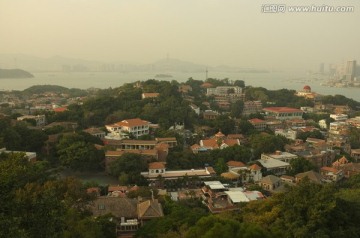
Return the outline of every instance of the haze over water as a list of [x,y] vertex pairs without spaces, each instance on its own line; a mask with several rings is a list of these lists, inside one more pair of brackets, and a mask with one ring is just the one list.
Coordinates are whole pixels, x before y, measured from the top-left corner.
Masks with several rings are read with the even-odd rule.
[[[102,89],[118,87],[124,84],[139,81],[143,81],[149,79],[154,79],[155,72],[130,72],[126,73],[112,72],[75,72],[69,73],[57,72],[51,73],[47,72],[45,73],[33,73],[35,77],[26,79],[0,79],[0,90],[22,90],[34,85],[43,85],[47,84],[65,86],[63,87],[86,89],[93,87]],[[231,80],[244,80],[246,86],[263,87],[269,90],[275,90],[285,88],[287,89],[300,90],[306,85],[310,85],[313,91],[325,95],[331,95],[340,94],[360,102],[360,88],[333,88],[320,85],[320,81],[307,81],[305,73],[274,72],[266,73],[242,73],[220,72],[209,72],[209,77],[222,79],[227,77]],[[161,78],[157,80],[175,80],[179,82],[185,82],[191,77],[197,80],[205,80],[205,73],[190,73],[170,72],[172,78]],[[305,78],[302,80],[292,80],[295,78]]]

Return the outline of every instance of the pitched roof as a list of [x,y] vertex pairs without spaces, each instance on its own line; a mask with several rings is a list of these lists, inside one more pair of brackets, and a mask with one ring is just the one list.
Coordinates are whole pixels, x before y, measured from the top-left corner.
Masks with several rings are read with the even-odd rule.
[[137,216],[137,201],[136,199],[132,199],[121,197],[109,197],[105,196],[107,197],[98,197],[90,204],[90,208],[94,216],[96,216],[96,217],[110,213],[119,218],[123,217],[128,218],[136,218]]
[[204,139],[206,140],[201,140],[202,145],[205,147],[217,148],[219,147],[216,139]]
[[227,139],[223,140],[223,143],[229,146],[238,145],[239,145],[239,143],[238,139]]
[[226,136],[219,130],[220,131],[213,136],[217,137],[221,137],[219,138]]
[[343,157],[339,159],[340,164],[345,164],[349,162],[345,156],[343,156]]
[[112,126],[118,127],[122,126],[130,127],[146,125],[150,124],[150,122],[143,120],[139,118],[135,118],[133,119],[128,119],[115,123],[111,125],[108,126]]
[[235,161],[231,160],[232,161],[228,161],[226,164],[229,166],[234,167],[244,167],[246,166],[243,162],[239,161]]
[[256,164],[254,164],[248,167],[250,168],[248,169],[256,171],[261,170],[261,167],[258,165]]
[[264,176],[261,180],[261,183],[273,184],[278,182],[282,180],[278,177],[273,175],[269,175],[265,177]]
[[221,176],[222,177],[227,179],[232,180],[239,178],[240,176],[241,175],[229,172],[224,172],[226,173],[222,173]]
[[266,107],[268,108],[263,108],[264,111],[276,112],[280,113],[284,113],[299,112],[303,112],[299,109],[287,107]]
[[254,123],[255,124],[259,123],[263,123],[266,121],[256,118],[252,118],[254,119],[249,119],[248,121],[253,124]]
[[165,163],[163,162],[151,162],[153,163],[149,163],[148,167],[150,168],[148,169],[165,169]]
[[210,88],[214,86],[210,83],[206,82],[204,83],[199,87],[206,88]]
[[127,191],[128,189],[128,187],[126,186],[113,185],[112,187],[111,184],[108,188],[108,192],[121,191]]
[[56,112],[63,112],[69,109],[66,108],[68,107],[57,107],[59,108],[54,108],[53,111]]
[[300,173],[294,176],[298,179],[301,179],[307,177],[313,182],[317,183],[321,183],[323,178],[320,174],[316,172],[311,170],[312,171],[303,172],[305,173]]
[[105,132],[97,128],[92,127],[84,130],[83,131],[90,134],[95,134],[104,133],[105,135]]
[[162,217],[164,216],[161,204],[156,200],[148,200],[143,202],[142,202],[137,205],[138,218],[141,219],[146,219],[153,218]]
[[336,174],[340,171],[338,169],[330,167],[325,167],[327,166],[320,168],[321,171],[330,172],[334,173],[335,174]]

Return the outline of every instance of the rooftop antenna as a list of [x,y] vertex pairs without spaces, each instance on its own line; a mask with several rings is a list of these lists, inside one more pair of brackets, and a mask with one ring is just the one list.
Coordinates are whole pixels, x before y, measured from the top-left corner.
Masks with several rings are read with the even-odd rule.
[[209,79],[208,78],[208,69],[207,67],[205,72],[206,74],[206,79],[205,80]]

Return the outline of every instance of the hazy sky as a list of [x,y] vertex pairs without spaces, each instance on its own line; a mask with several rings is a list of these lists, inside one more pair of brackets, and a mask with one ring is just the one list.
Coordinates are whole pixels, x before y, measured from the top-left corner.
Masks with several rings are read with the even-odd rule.
[[[320,62],[339,62],[350,59],[360,60],[360,1],[330,0],[282,0],[167,0],[0,0],[0,53],[21,53],[44,57],[50,57],[55,55],[96,60],[150,63],[166,56],[201,64],[206,64],[214,66],[223,64],[242,67],[289,68],[317,68]],[[304,5],[354,6],[356,10],[352,13],[262,13],[261,6],[266,3],[279,3],[288,5]]]

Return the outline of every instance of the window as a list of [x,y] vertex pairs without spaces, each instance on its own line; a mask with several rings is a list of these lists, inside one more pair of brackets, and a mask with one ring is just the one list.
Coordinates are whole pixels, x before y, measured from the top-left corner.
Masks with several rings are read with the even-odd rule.
[[98,206],[98,210],[105,210],[105,204],[99,204]]

